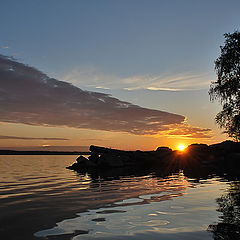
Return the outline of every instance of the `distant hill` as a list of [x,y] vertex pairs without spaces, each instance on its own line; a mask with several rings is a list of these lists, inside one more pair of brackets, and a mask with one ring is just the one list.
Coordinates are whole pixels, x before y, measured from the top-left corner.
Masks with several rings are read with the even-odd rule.
[[7,150],[0,150],[0,155],[88,155],[91,153],[86,151],[87,152],[70,151],[25,151]]
[[0,150],[6,150],[23,151],[54,151],[71,152],[85,152],[89,151],[89,146],[62,146],[48,145],[44,145],[42,146],[8,146],[2,147],[4,146],[0,146]]

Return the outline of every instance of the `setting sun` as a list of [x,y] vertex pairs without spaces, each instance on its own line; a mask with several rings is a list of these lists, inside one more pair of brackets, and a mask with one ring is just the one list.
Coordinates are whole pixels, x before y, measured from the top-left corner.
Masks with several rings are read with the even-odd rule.
[[178,146],[178,150],[183,151],[185,150],[186,147],[187,146],[183,144],[179,144]]

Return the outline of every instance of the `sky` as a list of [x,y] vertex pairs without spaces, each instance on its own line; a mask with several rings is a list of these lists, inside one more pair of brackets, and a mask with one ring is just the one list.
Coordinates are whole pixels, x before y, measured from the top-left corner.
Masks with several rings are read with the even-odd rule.
[[239,13],[240,2],[232,0],[228,1],[214,0],[208,1],[178,0],[136,0],[109,1],[105,0],[57,0],[13,1],[1,1],[0,25],[1,29],[0,44],[0,149],[18,149],[77,150],[87,149],[90,144],[130,150],[138,149],[151,151],[159,146],[169,146],[174,149],[180,144],[202,143],[211,144],[228,139],[215,123],[213,119],[222,107],[216,102],[211,104],[208,93],[211,82],[216,80],[214,61],[220,54],[219,46],[224,44],[224,33],[239,30],[240,17]]

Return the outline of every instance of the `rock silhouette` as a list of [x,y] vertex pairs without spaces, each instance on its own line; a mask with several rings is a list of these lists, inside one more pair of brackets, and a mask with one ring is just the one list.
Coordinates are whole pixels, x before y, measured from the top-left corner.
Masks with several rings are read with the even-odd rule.
[[91,155],[87,158],[83,156],[79,156],[74,164],[66,168],[78,171],[90,171],[96,169],[106,170],[120,168],[134,168],[138,169],[160,167],[164,168],[168,167],[185,169],[188,168],[207,167],[207,168],[219,170],[219,169],[230,170],[234,169],[238,174],[240,163],[240,143],[231,141],[227,141],[220,143],[211,145],[201,144],[193,144],[188,146],[183,152],[179,151],[174,151],[167,147],[159,147],[154,151],[126,151],[90,145],[90,149]]

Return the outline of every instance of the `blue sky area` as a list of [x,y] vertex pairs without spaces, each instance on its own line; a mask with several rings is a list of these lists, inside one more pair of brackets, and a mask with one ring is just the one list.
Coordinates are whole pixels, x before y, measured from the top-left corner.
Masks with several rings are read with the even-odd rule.
[[[219,46],[224,44],[224,33],[232,32],[240,29],[240,1],[204,0],[200,1],[188,0],[118,0],[56,0],[12,1],[1,1],[0,16],[1,35],[0,40],[0,55],[13,56],[16,61],[32,66],[53,78],[72,84],[81,89],[96,92],[111,94],[119,99],[150,109],[162,110],[184,116],[190,125],[213,130],[211,137],[203,141],[210,142],[218,141],[225,138],[214,123],[214,117],[220,108],[218,104],[209,102],[208,90],[211,82],[217,79],[214,70],[214,62],[221,52]],[[19,135],[24,136],[39,138],[39,130],[28,131],[26,126],[19,125]],[[0,128],[6,136],[11,135],[11,131],[3,124]],[[73,144],[80,140],[73,134],[67,138],[76,140],[68,143]],[[51,134],[42,126],[42,134]],[[116,146],[122,146],[116,139]],[[50,137],[54,137],[54,130]]]
[[178,73],[189,71],[196,73],[213,73],[213,62],[219,52],[219,46],[223,41],[223,34],[239,28],[240,17],[239,13],[240,1],[190,1],[186,0],[180,1],[169,0],[165,1],[145,1],[139,0],[103,1],[79,1],[73,0],[69,1],[55,0],[47,1],[43,0],[27,1],[2,1],[0,19],[1,25],[1,47],[8,46],[8,49],[1,49],[2,54],[11,55],[50,74],[57,75],[65,74],[73,68],[80,67],[93,66],[106,73],[111,73],[121,77],[126,77],[141,74]]

